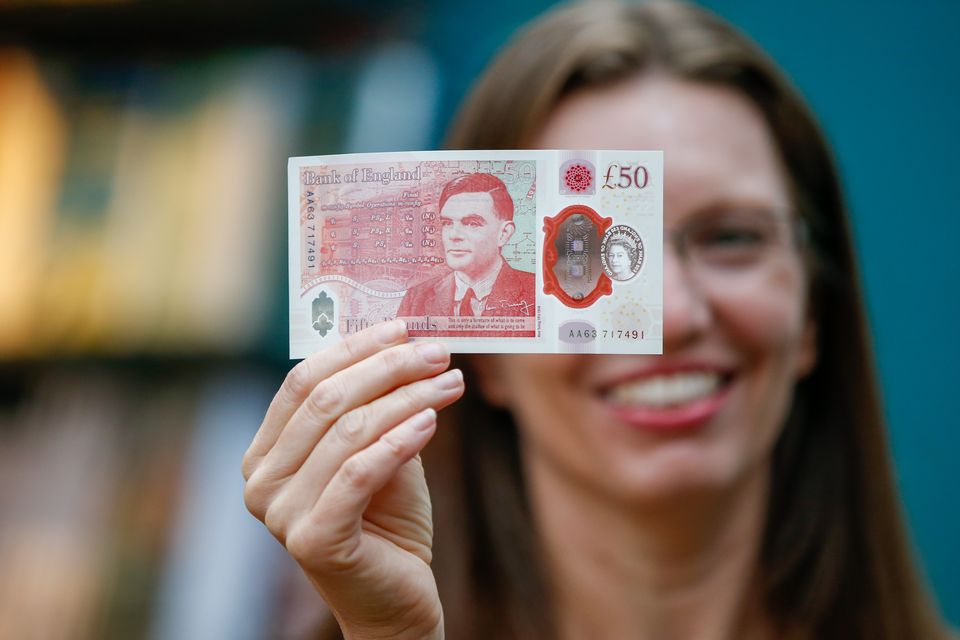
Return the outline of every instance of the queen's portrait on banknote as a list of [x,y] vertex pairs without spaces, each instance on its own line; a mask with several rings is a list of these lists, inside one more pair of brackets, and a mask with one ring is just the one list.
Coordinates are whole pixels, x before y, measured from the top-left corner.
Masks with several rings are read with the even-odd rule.
[[514,203],[503,181],[489,173],[475,173],[455,178],[445,185],[438,202],[443,253],[449,272],[410,288],[404,297],[397,313],[398,317],[439,316],[532,316],[535,308],[535,274],[512,268],[502,256],[503,247],[514,235]]
[[623,232],[612,234],[611,238],[606,238],[602,245],[603,257],[602,263],[608,276],[615,281],[621,282],[628,281],[636,275],[642,266],[643,260],[643,243],[637,234],[628,229]]
[[[914,564],[894,482],[849,224],[831,151],[804,99],[760,47],[712,12],[678,0],[643,2],[586,1],[560,5],[517,34],[479,79],[452,126],[449,155],[420,159],[386,157],[294,162],[290,182],[292,252],[305,268],[292,270],[291,309],[303,311],[303,341],[361,319],[378,321],[312,352],[288,373],[243,460],[246,503],[308,576],[322,638],[496,640],[946,640],[946,630]],[[446,314],[443,321],[469,327],[505,307],[529,312],[531,270],[538,276],[536,295],[572,320],[565,331],[578,341],[605,340],[606,353],[532,351],[523,340],[497,342],[499,352],[453,356],[441,333],[415,337],[404,314]],[[536,233],[555,233],[537,252],[517,244],[521,216]],[[663,161],[662,200],[647,188],[652,173],[637,158]],[[469,155],[500,150],[510,158],[495,171],[483,169]],[[652,299],[662,285],[662,308],[622,302],[647,287]],[[647,328],[662,339],[662,354],[633,348]],[[596,307],[576,306],[589,296],[570,285],[594,277]],[[569,285],[571,300],[559,301],[540,276],[556,268],[554,291]],[[530,149],[552,173],[534,175],[522,152]],[[531,204],[550,197],[552,222]],[[626,328],[603,337],[603,327],[619,322]]]
[[631,257],[631,248],[624,240],[613,242],[608,246],[607,255],[607,259],[611,272],[611,277],[617,280],[626,280],[631,276],[632,266],[635,262]]

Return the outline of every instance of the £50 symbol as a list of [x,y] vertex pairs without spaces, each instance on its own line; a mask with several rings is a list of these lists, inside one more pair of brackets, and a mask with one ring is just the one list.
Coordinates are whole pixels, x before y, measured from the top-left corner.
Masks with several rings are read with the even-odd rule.
[[634,166],[630,165],[620,165],[616,163],[612,163],[608,167],[605,178],[603,189],[623,189],[634,188],[641,189],[647,186],[649,179],[649,174],[645,166],[641,165]]

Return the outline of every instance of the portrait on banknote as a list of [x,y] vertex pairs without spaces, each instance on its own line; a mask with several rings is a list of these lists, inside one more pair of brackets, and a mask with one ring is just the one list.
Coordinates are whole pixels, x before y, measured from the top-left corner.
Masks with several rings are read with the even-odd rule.
[[534,273],[512,267],[503,256],[503,250],[516,231],[513,199],[501,179],[489,173],[472,173],[455,178],[445,185],[438,202],[442,247],[448,272],[409,288],[397,312],[400,317],[436,316],[479,317],[510,317],[533,316],[536,302]]
[[387,319],[404,318],[412,336],[528,338],[536,335],[536,173],[536,161],[401,160],[393,162],[311,167],[301,169],[301,238],[302,292],[316,291],[312,326],[319,331],[325,328],[346,335]]
[[631,280],[640,270],[643,264],[644,249],[642,239],[635,230],[625,225],[616,225],[604,234],[600,249],[602,267],[607,276],[616,281],[623,282]]

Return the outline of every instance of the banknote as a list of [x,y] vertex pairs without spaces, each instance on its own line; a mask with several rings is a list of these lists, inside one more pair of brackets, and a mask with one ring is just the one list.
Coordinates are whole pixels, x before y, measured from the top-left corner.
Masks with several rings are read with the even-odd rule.
[[663,168],[661,151],[545,150],[506,151],[437,151],[334,155],[288,159],[290,358],[301,358],[378,322],[402,317],[413,340],[442,340],[456,353],[662,353]]

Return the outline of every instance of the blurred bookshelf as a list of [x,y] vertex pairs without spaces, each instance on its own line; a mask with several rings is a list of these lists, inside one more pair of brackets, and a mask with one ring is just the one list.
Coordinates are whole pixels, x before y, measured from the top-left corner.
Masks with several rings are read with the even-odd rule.
[[239,462],[287,368],[286,159],[290,156],[429,145],[437,89],[430,54],[408,43],[425,13],[417,2],[264,2],[0,1],[0,638],[308,638],[322,617],[316,599],[269,534],[244,511]]
[[[51,9],[58,18],[44,23],[42,9],[0,9],[1,35],[10,30],[11,14],[30,26],[19,37],[39,44],[0,45],[0,217],[4,230],[0,243],[0,358],[7,360],[67,356],[226,355],[274,352],[284,319],[270,316],[283,286],[284,159],[291,154],[336,151],[350,107],[350,80],[358,64],[351,48],[362,50],[362,43],[341,40],[341,46],[319,51],[243,44],[242,38],[225,47],[185,53],[171,31],[168,56],[155,49],[159,40],[147,38],[143,52],[130,52],[133,22],[158,23],[144,9],[109,5],[80,10],[73,7]],[[82,53],[68,52],[70,37],[49,48],[45,43],[67,22],[74,22],[74,39],[98,44]],[[97,22],[82,16],[87,9],[99,14],[108,8],[114,15],[109,28],[84,28]],[[185,21],[185,33],[205,32],[209,26],[200,18]]]

